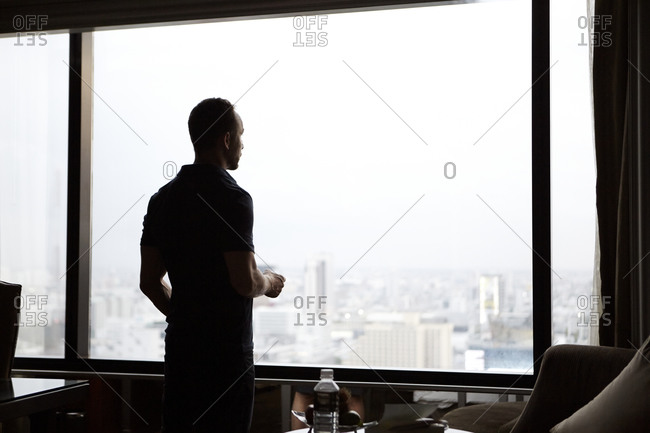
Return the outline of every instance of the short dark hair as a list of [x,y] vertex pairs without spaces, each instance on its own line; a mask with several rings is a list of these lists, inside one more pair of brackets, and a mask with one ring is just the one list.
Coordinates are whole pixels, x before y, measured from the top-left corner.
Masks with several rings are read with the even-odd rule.
[[209,148],[215,146],[218,138],[229,132],[232,134],[236,134],[236,119],[234,107],[228,100],[220,98],[209,98],[202,101],[194,107],[190,114],[188,121],[188,126],[191,139],[195,150],[200,150]]

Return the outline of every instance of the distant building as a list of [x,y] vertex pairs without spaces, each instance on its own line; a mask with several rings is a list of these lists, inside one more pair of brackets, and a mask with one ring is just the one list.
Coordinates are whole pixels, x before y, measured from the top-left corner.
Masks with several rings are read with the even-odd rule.
[[479,278],[479,321],[482,328],[489,326],[489,319],[499,315],[502,301],[503,299],[502,279],[500,275],[481,275]]
[[[320,254],[313,257],[307,261],[305,271],[305,297],[319,297],[324,296],[326,297],[332,294],[332,260],[330,256],[326,254]],[[323,309],[327,309],[329,303],[329,299],[323,306]]]
[[469,336],[468,341],[468,347],[465,353],[465,367],[470,370],[520,370],[524,371],[532,365],[533,359],[533,348],[532,309],[525,306],[530,306],[531,290],[530,284],[518,289],[514,296],[506,297],[504,278],[500,275],[483,274],[479,278],[478,290],[479,300],[479,324]]
[[296,309],[261,306],[253,310],[253,317],[254,333],[256,337],[273,337],[285,339],[293,335],[295,331],[294,324],[296,321]]
[[358,355],[347,359],[345,364],[356,365],[360,363],[359,357],[366,363],[372,367],[430,368],[447,369],[453,367],[453,353],[452,340],[453,324],[447,323],[430,323],[422,322],[420,313],[388,313],[382,314],[369,315],[368,322],[364,327],[363,334],[357,339],[355,351]]

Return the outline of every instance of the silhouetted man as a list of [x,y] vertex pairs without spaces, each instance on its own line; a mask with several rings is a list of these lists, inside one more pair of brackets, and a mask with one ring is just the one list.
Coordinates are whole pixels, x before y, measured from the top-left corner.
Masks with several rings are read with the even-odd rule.
[[[176,177],[152,196],[144,220],[141,244],[140,288],[159,310],[168,317],[165,344],[165,379],[163,403],[163,433],[208,432],[247,433],[250,429],[254,392],[253,343],[252,338],[252,298],[263,295],[277,298],[284,285],[284,277],[271,271],[259,272],[255,261],[252,235],[253,209],[251,197],[226,171],[237,169],[243,147],[241,136],[244,130],[242,122],[231,103],[224,99],[214,98],[202,101],[191,112],[188,123],[195,154],[194,164],[183,166]],[[171,287],[167,286],[162,277],[168,272]]]

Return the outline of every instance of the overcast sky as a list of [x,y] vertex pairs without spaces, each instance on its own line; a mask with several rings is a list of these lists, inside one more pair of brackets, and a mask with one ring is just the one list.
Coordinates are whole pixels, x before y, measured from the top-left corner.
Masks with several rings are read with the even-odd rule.
[[[193,159],[186,123],[190,109],[204,97],[221,96],[236,102],[245,126],[243,158],[233,176],[253,197],[255,205],[255,244],[259,256],[279,269],[302,267],[310,255],[324,251],[332,254],[337,268],[346,270],[389,230],[358,264],[358,268],[375,267],[492,270],[529,269],[531,236],[530,151],[530,1],[509,1],[361,13],[329,14],[320,19],[320,27],[304,28],[304,21],[292,17],[102,32],[95,32],[95,92],[102,97],[94,100],[93,230],[96,239],[111,229],[92,251],[97,267],[137,269],[141,224],[149,196],[167,181],[163,176]],[[590,118],[587,48],[578,45],[585,30],[578,27],[584,1],[553,2],[553,70],[554,268],[589,270],[593,261],[594,219],[594,176]],[[327,46],[293,46],[297,41],[306,43],[313,37]],[[10,50],[14,41],[2,40],[2,50]],[[68,68],[53,59],[51,68]]]

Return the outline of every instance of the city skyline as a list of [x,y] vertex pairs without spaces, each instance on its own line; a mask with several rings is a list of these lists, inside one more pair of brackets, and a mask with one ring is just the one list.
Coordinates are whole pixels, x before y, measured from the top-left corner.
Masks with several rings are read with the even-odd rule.
[[[464,351],[469,350],[469,336],[474,332],[480,336],[479,293],[480,280],[485,276],[478,272],[437,274],[430,270],[425,274],[402,272],[389,276],[367,275],[360,281],[336,280],[322,305],[318,298],[323,288],[309,288],[310,282],[319,267],[313,265],[323,259],[323,254],[307,259],[301,273],[287,275],[287,284],[281,297],[275,299],[257,298],[254,305],[254,327],[257,356],[266,355],[259,362],[299,364],[330,363],[334,365],[364,365],[357,356],[377,361],[379,365],[405,368],[406,364],[381,362],[377,351],[394,355],[388,343],[372,351],[363,343],[364,339],[385,339],[389,342],[395,332],[422,333],[419,342],[428,341],[425,333],[447,328],[448,342],[433,347],[429,345],[409,346],[414,360],[424,359],[426,350],[433,350],[436,356],[454,360],[441,365],[413,364],[414,368],[434,368],[463,369],[466,364]],[[500,290],[503,295],[502,311],[511,315],[517,313],[532,317],[530,272],[504,272],[500,277]],[[150,335],[161,334],[165,326],[158,312],[149,308],[151,314]],[[115,296],[115,282],[97,287],[96,292],[102,296],[109,293]],[[131,358],[137,346],[122,348]],[[131,299],[137,299],[127,286],[122,290]],[[440,355],[440,346],[452,348],[446,355]],[[524,371],[528,368],[520,363],[512,368]],[[356,355],[345,344],[350,344],[358,349]],[[411,318],[406,325],[400,320],[402,316]],[[532,320],[527,325],[532,336]],[[105,328],[118,335],[109,325]],[[103,327],[101,323],[96,322],[97,329]],[[101,350],[96,355],[110,353]],[[273,350],[265,353],[272,344]],[[472,324],[479,326],[475,332]],[[162,345],[158,354],[162,357]],[[114,318],[119,322],[122,316]],[[532,339],[530,349],[532,355]]]

